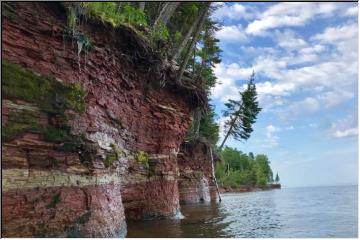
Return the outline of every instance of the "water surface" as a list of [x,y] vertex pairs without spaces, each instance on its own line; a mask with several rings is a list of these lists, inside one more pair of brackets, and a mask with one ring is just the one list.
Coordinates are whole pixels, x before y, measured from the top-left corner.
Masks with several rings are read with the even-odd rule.
[[320,187],[286,188],[279,190],[243,193],[232,193],[222,194],[222,203],[186,205],[181,206],[181,211],[185,219],[169,219],[142,221],[128,221],[128,237],[265,237],[358,237],[358,213],[357,186],[337,186],[335,187]]

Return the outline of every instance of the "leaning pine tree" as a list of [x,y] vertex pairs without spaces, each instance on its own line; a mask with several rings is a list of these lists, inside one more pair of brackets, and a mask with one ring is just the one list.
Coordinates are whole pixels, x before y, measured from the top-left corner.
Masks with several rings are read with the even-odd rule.
[[225,143],[229,136],[233,137],[237,140],[247,140],[253,130],[252,125],[255,123],[257,115],[261,110],[258,104],[257,98],[256,85],[254,84],[255,76],[254,71],[246,88],[243,92],[240,92],[241,99],[237,101],[230,99],[228,103],[225,104],[227,109],[224,113],[224,117],[230,117],[225,123],[226,134],[219,148],[222,149]]

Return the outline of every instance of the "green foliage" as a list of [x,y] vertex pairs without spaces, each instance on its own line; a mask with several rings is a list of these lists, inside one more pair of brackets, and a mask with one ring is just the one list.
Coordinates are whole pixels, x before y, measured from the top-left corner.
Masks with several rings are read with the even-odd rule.
[[254,158],[253,153],[245,154],[238,150],[233,148],[227,147],[221,151],[221,156],[224,161],[217,164],[215,170],[215,174],[222,186],[229,186],[233,187],[246,186],[257,186],[261,187],[265,186],[272,181],[272,171],[270,167],[270,163],[266,155],[260,154]]
[[224,117],[230,117],[225,123],[226,132],[226,136],[222,143],[220,147],[223,146],[228,136],[232,136],[237,140],[247,140],[250,136],[253,130],[252,125],[256,122],[257,114],[262,110],[258,105],[256,87],[254,82],[255,78],[254,72],[253,73],[248,84],[246,89],[242,92],[239,92],[241,99],[239,100],[230,100],[224,105],[228,108],[224,113]]
[[278,173],[276,173],[275,182],[278,183],[279,183],[280,179]]
[[265,183],[272,182],[273,182],[273,174],[271,168],[270,168],[268,159],[266,155],[260,154],[255,157],[255,163],[257,179],[258,180],[257,183],[258,186],[263,186],[267,184]]
[[220,179],[222,185],[225,186],[233,187],[237,187],[241,185],[240,178],[241,172],[237,171],[233,171],[228,174],[224,176]]
[[52,198],[51,202],[45,207],[49,209],[51,208],[55,208],[56,206],[60,201],[60,193],[56,193],[58,194],[55,194]]
[[156,167],[157,163],[156,160],[150,158],[149,154],[141,150],[137,152],[135,156],[135,159],[145,167],[148,171],[148,176],[150,177],[155,175],[156,173]]
[[135,157],[137,161],[141,163],[148,169],[149,167],[149,156],[146,152],[139,150],[141,151],[138,151]]
[[150,30],[150,35],[149,33],[150,38],[153,42],[162,41],[167,41],[169,38],[169,34],[168,30],[166,26],[162,24],[159,24],[155,26]]
[[214,145],[218,142],[219,138],[219,126],[215,121],[215,116],[214,109],[211,107],[207,114],[201,119],[200,124],[199,132],[200,136],[205,137],[210,143]]
[[86,5],[90,13],[95,15],[99,17],[104,21],[111,22],[113,26],[117,26],[124,23],[130,24],[137,27],[144,27],[148,25],[144,12],[131,6],[131,5],[127,3],[115,2],[88,2]]
[[181,39],[182,39],[183,36],[182,36],[181,32],[177,31],[176,31],[174,35],[174,42],[175,44],[179,44]]

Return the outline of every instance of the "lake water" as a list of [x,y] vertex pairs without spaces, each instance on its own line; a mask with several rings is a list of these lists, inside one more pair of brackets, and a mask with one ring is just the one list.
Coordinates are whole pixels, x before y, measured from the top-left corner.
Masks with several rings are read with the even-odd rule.
[[338,186],[334,187],[319,187],[287,188],[276,190],[258,192],[222,194],[222,202],[210,204],[182,205],[180,209],[185,219],[171,219],[140,221],[128,221],[128,237],[265,237],[305,237],[350,237],[354,238],[358,236],[358,199],[357,186]]

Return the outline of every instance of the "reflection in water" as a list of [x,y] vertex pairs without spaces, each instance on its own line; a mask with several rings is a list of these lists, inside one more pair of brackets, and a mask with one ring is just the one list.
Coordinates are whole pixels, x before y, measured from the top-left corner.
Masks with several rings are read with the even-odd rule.
[[348,186],[346,187],[326,187],[298,188],[246,193],[223,194],[221,203],[207,203],[181,206],[181,212],[185,219],[168,219],[141,221],[128,221],[128,237],[335,237],[357,237],[357,186]]
[[181,205],[181,212],[184,217],[183,219],[163,219],[143,221],[128,221],[128,233],[127,237],[203,237],[212,237],[216,236],[221,237],[232,236],[222,231],[230,224],[228,223],[222,223],[226,214],[220,214],[219,204],[215,203],[200,203],[202,204]]

